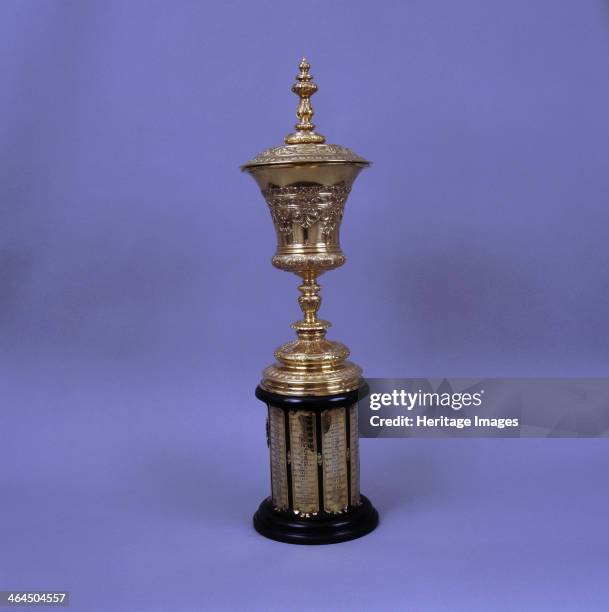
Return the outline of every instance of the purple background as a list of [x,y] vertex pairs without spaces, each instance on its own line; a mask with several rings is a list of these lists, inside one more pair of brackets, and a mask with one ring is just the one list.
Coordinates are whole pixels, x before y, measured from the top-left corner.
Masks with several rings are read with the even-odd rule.
[[607,610],[609,596],[607,440],[363,440],[362,488],[382,512],[382,526],[365,539],[332,547],[291,547],[260,538],[250,526],[251,513],[269,490],[263,407],[252,393],[276,345],[292,337],[288,324],[298,316],[296,278],[270,267],[275,237],[266,207],[252,180],[237,168],[260,149],[278,144],[294,123],[295,98],[289,89],[301,54],[307,54],[321,91],[314,97],[318,130],[375,162],[358,180],[347,207],[342,240],[349,264],[325,276],[322,314],[334,322],[331,337],[346,341],[369,376],[608,376],[609,296],[609,4],[598,0],[559,2],[548,0],[229,2],[89,2],[4,0],[0,5],[0,335],[0,589],[70,589],[73,610],[126,611],[225,609]]

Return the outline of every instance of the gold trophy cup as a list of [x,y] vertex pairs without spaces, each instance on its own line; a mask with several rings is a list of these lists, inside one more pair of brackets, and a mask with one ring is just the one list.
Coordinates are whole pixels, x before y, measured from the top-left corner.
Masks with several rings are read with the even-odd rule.
[[368,499],[360,494],[357,401],[368,392],[360,367],[347,360],[350,351],[344,344],[325,338],[330,322],[316,318],[322,300],[317,279],[322,273],[345,264],[345,259],[340,246],[339,235],[345,204],[355,178],[370,163],[346,147],[325,143],[325,137],[317,133],[311,121],[313,114],[310,98],[317,90],[307,60],[303,58],[292,91],[299,96],[296,130],[285,138],[285,144],[263,151],[241,168],[255,179],[268,205],[277,236],[277,250],[272,260],[274,266],[301,276],[299,303],[304,318],[292,324],[298,338],[281,346],[275,352],[276,362],[265,369],[255,395],[268,406],[267,434],[271,466],[271,496],[262,502],[254,517],[254,526],[259,533],[273,539],[291,543],[316,544],[340,542],[366,535],[378,525],[378,514]]

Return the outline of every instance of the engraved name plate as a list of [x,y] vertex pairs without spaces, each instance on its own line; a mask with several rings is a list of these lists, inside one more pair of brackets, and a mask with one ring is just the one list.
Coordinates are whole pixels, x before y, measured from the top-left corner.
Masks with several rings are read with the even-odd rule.
[[287,469],[286,447],[285,432],[285,416],[283,410],[273,406],[269,406],[269,434],[270,448],[271,478],[272,498],[273,506],[277,509],[284,510],[288,508],[288,492]]
[[319,501],[317,471],[317,459],[315,413],[308,411],[290,411],[289,416],[292,478],[293,508],[295,512],[306,514],[318,512],[319,508]]
[[346,452],[347,448],[345,414],[344,407],[324,411],[321,416],[322,430],[323,476],[324,508],[325,512],[342,512],[348,507],[348,490]]
[[359,459],[359,445],[358,422],[358,416],[357,403],[349,408],[350,428],[350,440],[349,444],[350,450],[350,457],[351,495],[350,503],[354,506],[360,504]]

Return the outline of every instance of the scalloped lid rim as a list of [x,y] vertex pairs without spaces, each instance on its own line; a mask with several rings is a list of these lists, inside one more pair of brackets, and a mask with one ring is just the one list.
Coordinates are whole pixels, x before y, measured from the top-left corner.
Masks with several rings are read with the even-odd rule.
[[242,171],[253,167],[282,164],[292,164],[316,162],[327,163],[351,163],[365,165],[370,165],[370,162],[360,156],[347,147],[331,144],[297,144],[293,145],[283,145],[264,150],[242,166]]

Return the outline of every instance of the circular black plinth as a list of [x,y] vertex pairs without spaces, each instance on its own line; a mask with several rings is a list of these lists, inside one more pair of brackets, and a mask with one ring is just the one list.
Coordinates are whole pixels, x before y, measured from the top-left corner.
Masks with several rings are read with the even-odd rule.
[[321,515],[305,519],[292,514],[274,511],[270,498],[265,499],[260,505],[253,518],[254,527],[262,535],[271,539],[283,542],[297,544],[331,544],[356,539],[369,533],[377,527],[379,518],[376,510],[365,496],[361,496],[361,505],[343,514],[337,515]]
[[302,409],[318,411],[345,406],[351,406],[368,395],[369,391],[368,383],[363,379],[358,389],[333,395],[319,396],[292,396],[282,395],[270,392],[264,389],[259,385],[255,391],[256,397],[262,401],[270,405],[285,409]]

